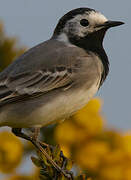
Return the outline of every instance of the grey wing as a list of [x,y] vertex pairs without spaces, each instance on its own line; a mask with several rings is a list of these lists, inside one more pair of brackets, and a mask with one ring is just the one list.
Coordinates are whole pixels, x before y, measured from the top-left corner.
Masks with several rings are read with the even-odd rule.
[[63,89],[66,88],[70,87],[73,82],[72,78],[73,72],[71,68],[67,68],[63,66],[59,66],[54,68],[45,70],[44,68],[42,71],[42,69],[38,71],[33,73],[34,74],[28,73],[24,73],[17,76],[11,78],[11,77],[0,82],[0,103],[7,101],[11,101],[11,98],[14,102],[15,98],[17,101],[20,97],[20,99],[26,96],[29,97],[33,97],[34,95],[46,93],[54,89],[61,88],[63,87]]
[[82,50],[76,47],[69,47],[62,43],[55,40],[49,40],[31,49],[24,54],[19,58],[0,74],[0,105],[6,102],[11,101],[16,101],[25,97],[26,98],[33,97],[38,94],[46,93],[54,89],[70,87],[73,84],[74,78],[77,73],[77,71],[81,65],[80,61],[76,59],[80,56],[86,56],[85,51]]

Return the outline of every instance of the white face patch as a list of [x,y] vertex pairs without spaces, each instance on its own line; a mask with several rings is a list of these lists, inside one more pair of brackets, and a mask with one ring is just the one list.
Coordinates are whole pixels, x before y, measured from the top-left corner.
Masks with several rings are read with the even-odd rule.
[[[75,17],[68,21],[67,22],[63,30],[63,34],[64,33],[68,35],[72,36],[74,35],[79,37],[83,37],[88,34],[94,31],[99,30],[97,27],[97,30],[95,26],[101,24],[105,23],[105,22],[109,20],[104,16],[104,15],[99,12],[95,11],[90,11],[92,12],[86,12],[83,14],[79,14],[75,16]],[[87,19],[89,22],[89,26],[87,26],[85,27],[80,24],[80,21],[83,19]],[[61,38],[60,38],[61,40],[64,39],[64,41],[67,40],[65,36],[66,35],[61,34]]]
[[104,16],[104,15],[99,12],[92,11],[91,14],[90,12],[87,18],[90,23],[90,25],[94,25],[106,23],[105,22],[109,20]]

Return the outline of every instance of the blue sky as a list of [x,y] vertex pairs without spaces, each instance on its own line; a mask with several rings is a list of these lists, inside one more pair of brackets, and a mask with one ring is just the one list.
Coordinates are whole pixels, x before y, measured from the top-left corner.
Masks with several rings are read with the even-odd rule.
[[68,0],[64,1],[60,0],[50,0],[46,1],[42,0],[21,0],[0,0],[0,19],[4,21],[6,32],[10,35],[19,37],[21,43],[27,46],[27,47],[31,47],[37,44],[50,38],[59,18],[65,13],[74,8],[81,7],[88,7],[93,8],[102,12],[108,19],[124,21],[126,24],[123,26],[112,28],[107,34],[104,41],[104,46],[109,58],[110,64],[110,72],[108,77],[102,88],[100,89],[98,94],[104,101],[103,107],[103,111],[104,115],[108,121],[108,125],[112,127],[119,128],[123,130],[127,129],[131,129],[131,70],[131,59],[129,54],[131,51],[131,34],[130,36],[131,28],[131,13],[131,1],[129,0],[124,1],[120,0],[112,0],[108,1],[102,0]]

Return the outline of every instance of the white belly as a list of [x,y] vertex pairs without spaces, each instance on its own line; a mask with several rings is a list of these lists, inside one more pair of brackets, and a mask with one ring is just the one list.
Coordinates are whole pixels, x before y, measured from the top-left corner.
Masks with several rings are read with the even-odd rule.
[[93,85],[92,86],[91,88],[87,90],[86,88],[80,88],[73,92],[65,93],[57,95],[59,97],[54,98],[54,100],[46,103],[39,107],[38,109],[36,105],[34,109],[29,115],[26,114],[24,109],[26,109],[30,107],[28,103],[21,105],[18,108],[18,104],[11,104],[10,106],[0,113],[0,125],[2,126],[21,127],[41,127],[54,122],[62,120],[67,118],[88,103],[88,102],[98,90],[98,80],[97,83]]
[[[54,100],[56,101],[51,102],[43,107],[41,107],[36,113],[35,111],[33,115],[32,113],[32,119],[34,115],[35,117],[37,112],[37,119],[39,122],[41,127],[42,126],[43,126],[50,123],[54,121],[59,121],[67,118],[78,110],[85,106],[88,102],[94,95],[97,91],[98,89],[98,85],[93,85],[88,91],[83,89],[80,90],[75,93],[71,94],[70,93],[66,96],[59,96],[59,97]],[[34,119],[34,124],[36,123],[36,119]]]

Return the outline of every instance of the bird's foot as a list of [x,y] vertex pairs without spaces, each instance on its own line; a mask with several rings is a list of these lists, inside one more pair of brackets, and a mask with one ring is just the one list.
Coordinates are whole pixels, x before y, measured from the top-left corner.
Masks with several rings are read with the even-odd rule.
[[44,148],[48,148],[52,149],[52,146],[49,145],[45,143],[38,140],[36,135],[40,134],[38,133],[37,133],[33,136],[31,136],[31,137],[23,133],[21,128],[12,128],[12,132],[17,136],[29,141],[40,151],[38,152],[41,152],[52,165],[57,171],[58,173],[62,173],[66,178],[71,180],[73,179],[73,175],[72,172],[70,172],[66,170],[65,169],[67,162],[67,157],[66,159],[61,151],[61,155],[60,155],[63,160],[63,164],[61,168],[58,164],[57,166],[57,163],[51,158],[53,157],[50,157]]

